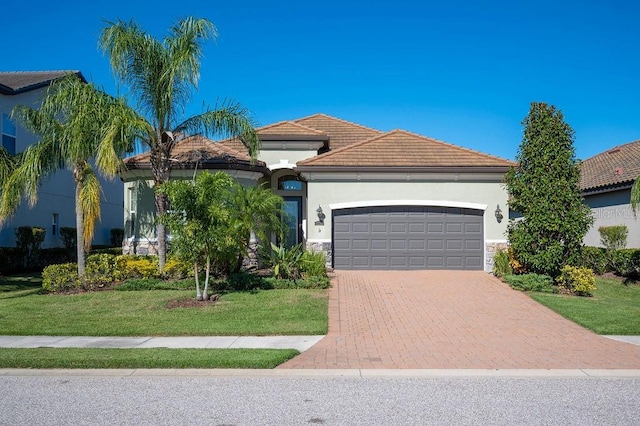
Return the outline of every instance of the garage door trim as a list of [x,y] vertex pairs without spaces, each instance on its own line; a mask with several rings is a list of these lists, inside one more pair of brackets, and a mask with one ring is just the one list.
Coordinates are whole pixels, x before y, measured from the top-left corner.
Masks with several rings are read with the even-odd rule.
[[424,206],[443,207],[462,208],[486,211],[488,205],[484,204],[452,201],[440,200],[378,200],[374,201],[361,201],[329,204],[330,210],[338,210],[348,208],[371,207],[400,206]]

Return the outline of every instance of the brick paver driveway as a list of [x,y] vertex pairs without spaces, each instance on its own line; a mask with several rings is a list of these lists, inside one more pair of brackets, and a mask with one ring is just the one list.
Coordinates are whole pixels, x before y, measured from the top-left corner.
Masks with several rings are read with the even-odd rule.
[[640,347],[599,336],[563,318],[484,272],[447,271],[337,271],[330,291],[328,335],[312,348],[278,368],[435,368],[509,369],[513,368],[570,369],[581,368],[640,369]]

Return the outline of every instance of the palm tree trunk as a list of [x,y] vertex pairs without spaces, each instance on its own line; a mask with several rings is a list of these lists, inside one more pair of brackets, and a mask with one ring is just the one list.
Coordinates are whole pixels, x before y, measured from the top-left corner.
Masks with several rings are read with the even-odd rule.
[[211,265],[211,260],[210,256],[207,256],[206,268],[205,277],[205,281],[202,299],[206,301],[207,300],[209,300],[208,290],[209,286],[210,273]]
[[80,201],[81,183],[79,174],[80,170],[74,170],[75,184],[76,185],[75,192],[75,202],[76,224],[76,234],[77,256],[77,262],[78,276],[84,281],[85,269],[84,233],[84,218],[82,208]]
[[[158,222],[156,226],[157,234],[157,250],[159,262],[159,269],[161,273],[164,268],[166,261],[166,255],[167,251],[166,242],[166,228],[164,224]],[[155,197],[156,211],[158,216],[162,215],[166,212],[167,208],[167,203],[165,194],[156,193]]]
[[194,261],[195,285],[196,283],[196,299],[198,300],[202,300],[202,295],[200,290],[198,265],[196,261],[195,263]]

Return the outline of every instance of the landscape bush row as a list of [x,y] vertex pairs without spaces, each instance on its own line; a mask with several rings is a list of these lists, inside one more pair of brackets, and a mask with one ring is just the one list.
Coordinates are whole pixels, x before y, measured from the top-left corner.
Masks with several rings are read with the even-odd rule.
[[[174,257],[168,259],[162,272],[159,271],[158,258],[154,256],[119,255],[108,253],[100,253],[87,256],[86,271],[83,277],[78,276],[76,264],[71,262],[49,265],[43,269],[43,288],[49,292],[65,292],[82,290],[86,291],[112,287],[116,290],[185,289],[194,287],[194,273],[193,264]],[[329,282],[326,271],[324,254],[301,251],[300,245],[288,250],[280,248],[286,255],[284,261],[279,261],[273,256],[265,260],[265,265],[279,270],[273,278],[247,272],[234,273],[227,276],[218,274],[212,282],[211,288],[215,291],[297,288],[328,288]]]
[[512,250],[499,251],[494,258],[494,267],[493,271],[495,275],[502,278],[514,288],[526,291],[555,292],[566,291],[580,295],[591,295],[595,285],[594,274],[600,275],[611,273],[629,280],[636,280],[640,278],[640,249],[614,249],[599,247],[586,247],[581,249],[580,264],[575,266],[568,265],[562,268],[560,275],[556,279],[544,274],[528,273],[515,257]]

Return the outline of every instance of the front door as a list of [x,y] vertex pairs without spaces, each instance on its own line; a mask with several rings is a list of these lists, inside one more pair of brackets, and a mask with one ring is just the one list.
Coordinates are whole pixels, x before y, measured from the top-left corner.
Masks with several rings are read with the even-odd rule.
[[302,242],[303,238],[302,227],[302,197],[296,196],[285,196],[284,199],[285,200],[284,205],[285,217],[283,218],[284,230],[284,246],[289,248]]

